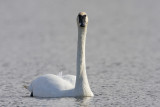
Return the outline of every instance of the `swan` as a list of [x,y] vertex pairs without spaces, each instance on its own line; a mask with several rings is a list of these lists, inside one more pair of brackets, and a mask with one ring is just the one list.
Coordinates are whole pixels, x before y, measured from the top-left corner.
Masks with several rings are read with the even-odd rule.
[[85,45],[87,30],[88,21],[88,17],[86,13],[84,12],[80,12],[77,17],[78,33],[78,37],[77,56],[77,65],[76,69],[77,71],[76,76],[72,75],[60,75],[62,76],[51,74],[47,74],[39,77],[32,81],[30,85],[24,87],[26,88],[31,92],[31,96],[34,97],[42,97],[46,98],[51,97],[89,97],[94,96],[93,92],[91,91],[87,76],[86,72],[85,55]]

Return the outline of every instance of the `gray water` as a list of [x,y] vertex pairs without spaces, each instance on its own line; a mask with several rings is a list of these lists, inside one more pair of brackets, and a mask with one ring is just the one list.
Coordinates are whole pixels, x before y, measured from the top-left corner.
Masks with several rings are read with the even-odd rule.
[[[70,0],[67,1],[63,0],[18,0],[1,0],[0,3],[0,106],[27,106],[27,107],[31,106],[36,107],[36,106],[71,107],[87,106],[94,107],[160,107],[160,13],[160,2],[157,0],[100,0],[94,1],[78,0],[80,1]],[[95,95],[94,97],[90,98],[33,98],[29,97],[30,93],[25,89],[24,90],[23,85],[28,85],[32,80],[41,75],[49,73],[58,74],[59,72],[63,72],[63,74],[76,74],[76,62],[77,34],[76,15],[81,11],[86,11],[89,17],[89,21],[86,48],[86,54],[87,72],[89,81],[91,88]]]

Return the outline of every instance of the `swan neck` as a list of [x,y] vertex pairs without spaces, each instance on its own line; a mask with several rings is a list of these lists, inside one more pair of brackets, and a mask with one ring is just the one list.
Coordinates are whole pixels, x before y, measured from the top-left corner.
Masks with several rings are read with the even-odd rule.
[[77,76],[81,77],[81,79],[84,75],[84,74],[86,71],[85,56],[85,45],[86,39],[87,27],[81,28],[79,26],[78,31],[78,45],[77,50],[78,48],[77,53]]
[[88,95],[92,94],[91,89],[90,91],[90,87],[89,85],[87,76],[86,72],[86,68],[85,55],[85,48],[86,38],[87,30],[87,26],[82,28],[80,27],[78,27],[78,39],[77,54],[77,72],[76,79],[75,90],[78,95],[88,96]]

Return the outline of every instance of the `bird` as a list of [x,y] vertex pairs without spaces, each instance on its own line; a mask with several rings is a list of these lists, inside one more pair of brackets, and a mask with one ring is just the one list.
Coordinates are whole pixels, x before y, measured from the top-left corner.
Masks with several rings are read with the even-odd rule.
[[29,95],[32,97],[52,98],[63,97],[90,97],[94,96],[93,92],[91,90],[88,80],[86,70],[85,51],[86,38],[88,22],[88,17],[86,13],[87,12],[79,12],[76,21],[77,19],[78,33],[78,38],[77,49],[77,53],[76,72],[76,76],[72,75],[62,75],[46,74],[38,77],[31,82],[29,86],[24,86],[25,88],[29,90],[31,94]]

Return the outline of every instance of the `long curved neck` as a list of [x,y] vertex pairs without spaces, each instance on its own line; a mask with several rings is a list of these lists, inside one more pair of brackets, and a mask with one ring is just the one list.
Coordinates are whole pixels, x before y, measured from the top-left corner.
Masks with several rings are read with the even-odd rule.
[[91,93],[92,95],[91,89],[90,91],[90,87],[89,85],[87,76],[86,71],[85,56],[85,46],[86,38],[87,30],[87,26],[82,28],[80,27],[78,27],[78,39],[77,54],[77,70],[76,79],[75,90],[78,95],[83,96],[90,96],[87,94]]

